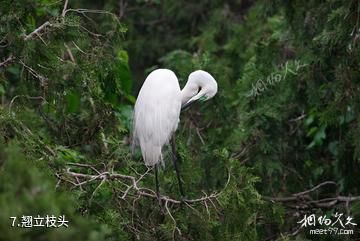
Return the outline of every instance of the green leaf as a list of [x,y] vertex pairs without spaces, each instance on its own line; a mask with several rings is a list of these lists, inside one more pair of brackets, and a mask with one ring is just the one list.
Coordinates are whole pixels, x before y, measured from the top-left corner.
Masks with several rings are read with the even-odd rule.
[[66,95],[67,106],[66,111],[68,113],[73,113],[78,111],[80,106],[80,94],[78,92],[72,91],[67,94]]
[[322,141],[326,138],[326,134],[325,132],[326,126],[321,126],[319,130],[317,132],[314,137],[314,141],[318,144],[322,144]]
[[309,137],[314,135],[313,134],[318,130],[318,127],[314,126],[316,127],[312,127],[307,133],[308,138]]
[[4,95],[5,93],[5,89],[3,85],[1,83],[0,86],[0,96]]
[[127,94],[131,94],[132,84],[132,80],[128,63],[129,58],[127,52],[123,50],[119,50],[117,54],[117,59],[115,68],[116,70],[116,77],[117,81],[119,81],[121,88],[121,90]]
[[116,116],[124,127],[128,130],[130,130],[132,126],[133,110],[132,106],[128,105],[122,105],[121,107],[120,105],[115,113]]
[[312,122],[313,124],[314,119],[315,118],[311,115],[307,118],[306,118],[305,122],[306,126],[309,126]]

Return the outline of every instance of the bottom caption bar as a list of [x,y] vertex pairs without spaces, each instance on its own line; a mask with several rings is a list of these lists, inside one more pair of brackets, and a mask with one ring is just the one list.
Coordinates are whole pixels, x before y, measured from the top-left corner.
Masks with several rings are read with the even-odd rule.
[[66,220],[65,215],[58,215],[60,216],[50,215],[42,216],[38,215],[34,216],[29,216],[23,215],[20,217],[14,216],[10,217],[11,223],[11,227],[30,228],[38,227],[55,228],[63,227],[67,228],[69,222],[70,221]]

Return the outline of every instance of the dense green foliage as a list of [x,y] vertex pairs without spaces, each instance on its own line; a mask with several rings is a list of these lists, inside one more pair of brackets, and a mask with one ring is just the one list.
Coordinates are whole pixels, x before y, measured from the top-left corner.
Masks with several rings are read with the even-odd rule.
[[[353,235],[311,235],[297,223],[307,214],[330,215],[340,212],[352,217],[360,226],[360,178],[357,174],[360,160],[360,3],[355,0],[300,1],[260,0],[207,1],[154,1],[141,0],[133,1],[69,1],[68,5],[56,0],[0,1],[0,240],[257,240],[349,240],[360,238],[359,228],[355,227]],[[196,69],[208,70],[218,82],[219,91],[216,97],[183,113],[177,134],[178,151],[181,158],[181,173],[187,198],[193,200],[213,194],[218,197],[190,204],[160,203],[150,195],[145,196],[133,187],[132,179],[116,175],[129,175],[143,191],[154,190],[154,175],[144,166],[139,154],[132,155],[130,150],[132,113],[135,98],[144,78],[151,70],[159,67],[173,69],[183,87],[189,73]],[[68,228],[30,228],[12,227],[10,216],[65,215],[70,224]],[[180,201],[176,178],[166,149],[166,168],[160,172],[160,193]],[[332,182],[296,197],[292,196],[326,181]]]

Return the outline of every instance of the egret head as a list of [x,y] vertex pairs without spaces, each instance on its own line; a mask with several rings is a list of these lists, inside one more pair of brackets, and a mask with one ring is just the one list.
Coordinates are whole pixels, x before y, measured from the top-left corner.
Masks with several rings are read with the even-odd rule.
[[189,75],[188,80],[185,86],[182,90],[182,111],[196,101],[205,101],[214,97],[217,92],[218,87],[217,83],[213,77],[207,72],[202,70],[198,70],[193,72]]

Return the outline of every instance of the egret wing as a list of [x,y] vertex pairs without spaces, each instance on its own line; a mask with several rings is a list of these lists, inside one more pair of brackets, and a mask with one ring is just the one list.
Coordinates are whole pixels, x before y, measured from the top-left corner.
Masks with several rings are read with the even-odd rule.
[[146,79],[140,91],[135,105],[134,128],[134,135],[135,139],[140,146],[144,160],[146,165],[152,166],[162,161],[162,147],[168,143],[172,135],[177,129],[181,107],[181,94],[179,84],[176,76],[171,70],[160,69],[152,72]]

